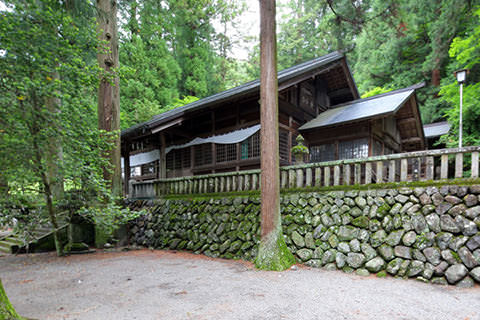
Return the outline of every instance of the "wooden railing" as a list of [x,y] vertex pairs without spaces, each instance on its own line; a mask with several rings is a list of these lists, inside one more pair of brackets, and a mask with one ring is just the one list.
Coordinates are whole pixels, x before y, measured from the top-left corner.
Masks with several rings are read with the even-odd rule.
[[[281,167],[280,172],[280,181],[282,189],[295,188],[332,186],[347,185],[359,185],[385,183],[420,181],[471,178],[479,178],[479,159],[480,147],[463,147],[465,148],[444,149],[394,154],[360,159],[351,159],[317,163],[313,163]],[[253,170],[155,180],[140,182],[130,182],[130,198],[152,197],[171,194],[194,194],[228,192],[255,190],[260,190],[260,170]]]

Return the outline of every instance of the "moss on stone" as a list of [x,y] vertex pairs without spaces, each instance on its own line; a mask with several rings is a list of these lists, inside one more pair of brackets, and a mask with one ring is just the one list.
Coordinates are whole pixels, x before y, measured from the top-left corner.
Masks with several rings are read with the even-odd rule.
[[381,271],[376,274],[378,278],[384,278],[388,275],[387,274],[385,270],[383,270]]
[[25,319],[18,315],[14,308],[11,304],[7,296],[2,284],[1,279],[0,280],[0,320],[21,320]]
[[369,221],[368,217],[364,216],[360,216],[352,220],[352,225],[362,228],[367,228],[369,223]]
[[280,226],[278,226],[276,230],[272,231],[266,238],[261,241],[258,250],[258,254],[255,260],[255,264],[256,268],[263,270],[278,271],[282,271],[287,269],[295,263],[295,259],[292,253],[288,249],[283,238]]

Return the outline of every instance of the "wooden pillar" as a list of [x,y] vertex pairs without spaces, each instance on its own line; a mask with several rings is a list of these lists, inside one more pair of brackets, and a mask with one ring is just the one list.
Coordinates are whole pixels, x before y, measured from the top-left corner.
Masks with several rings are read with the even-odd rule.
[[471,178],[478,178],[479,174],[479,152],[472,152],[471,157]]
[[158,178],[166,178],[167,174],[166,176],[166,142],[165,135],[162,131],[160,134],[160,160],[159,167]]
[[130,197],[133,195],[129,195],[129,182],[131,175],[130,161],[129,156],[130,158],[130,152],[129,143],[127,140],[126,145],[126,150],[124,156],[124,192],[125,196]]
[[282,231],[280,208],[280,181],[279,156],[278,99],[277,58],[275,13],[276,9],[275,0],[260,0],[260,60],[261,72],[260,81],[261,147],[261,238],[255,265],[261,269],[278,270],[284,270],[296,261],[293,256],[288,250],[285,244]]
[[444,154],[442,155],[441,156],[441,171],[440,178],[443,179],[448,179],[448,156],[449,158],[448,154]]

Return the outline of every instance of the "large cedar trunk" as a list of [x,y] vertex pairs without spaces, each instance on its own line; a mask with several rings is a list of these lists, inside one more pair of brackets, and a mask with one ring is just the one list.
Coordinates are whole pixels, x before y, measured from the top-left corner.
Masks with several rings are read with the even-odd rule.
[[117,18],[117,2],[114,0],[97,0],[98,19],[97,30],[100,42],[97,57],[98,62],[104,73],[99,84],[98,99],[98,113],[99,129],[112,134],[110,141],[113,143],[113,148],[104,155],[109,161],[110,168],[104,168],[104,179],[110,183],[111,190],[115,196],[121,196],[122,192],[121,185],[120,142],[120,114],[119,83],[118,70],[119,66],[118,45]]
[[261,45],[261,67],[260,90],[261,116],[261,239],[256,264],[258,268],[270,270],[283,270],[291,266],[294,262],[293,256],[289,251],[284,241],[281,224],[280,207],[279,139],[278,120],[278,96],[276,39],[275,30],[275,0],[260,0],[261,27],[260,37]]
[[11,320],[19,320],[23,319],[23,318],[19,316],[11,304],[7,296],[2,284],[2,283],[0,278],[0,319]]

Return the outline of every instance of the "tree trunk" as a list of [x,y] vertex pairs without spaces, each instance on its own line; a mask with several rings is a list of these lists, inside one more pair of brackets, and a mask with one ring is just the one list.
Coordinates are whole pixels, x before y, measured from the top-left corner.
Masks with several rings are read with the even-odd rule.
[[2,284],[1,279],[0,280],[0,320],[20,320],[25,319],[20,316],[17,313],[11,304],[7,296]]
[[279,150],[278,111],[278,94],[275,19],[275,0],[260,0],[260,15],[261,29],[260,33],[261,57],[261,85],[260,92],[261,114],[261,238],[258,255],[255,262],[257,268],[269,270],[283,270],[291,266],[294,262],[294,257],[286,246],[283,236],[280,211]]
[[113,145],[112,149],[103,155],[108,159],[110,166],[104,169],[104,178],[109,184],[114,196],[122,196],[121,182],[120,145],[120,110],[118,70],[119,66],[118,45],[117,18],[117,2],[114,0],[97,0],[98,19],[97,28],[100,43],[100,47],[97,54],[97,58],[99,65],[103,70],[103,75],[100,82],[98,94],[98,113],[99,129],[107,132]]
[[[57,201],[63,198],[64,193],[63,176],[60,169],[63,161],[63,150],[62,143],[55,131],[48,139],[48,150],[45,154],[48,180],[51,187],[54,200]],[[60,99],[54,95],[48,97],[46,103],[47,110],[54,116],[58,115],[60,112]],[[55,71],[51,73],[52,82],[59,79],[59,73]],[[55,130],[59,130],[59,128],[55,128]]]

